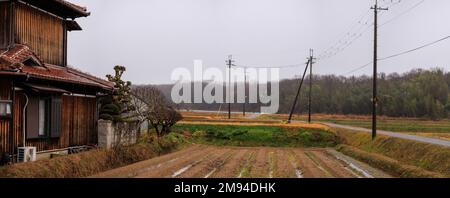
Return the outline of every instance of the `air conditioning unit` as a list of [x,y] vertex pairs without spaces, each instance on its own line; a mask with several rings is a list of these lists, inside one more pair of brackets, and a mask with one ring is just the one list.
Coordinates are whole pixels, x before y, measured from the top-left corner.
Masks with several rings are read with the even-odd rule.
[[18,162],[20,163],[31,162],[36,161],[36,147],[19,147],[18,150]]

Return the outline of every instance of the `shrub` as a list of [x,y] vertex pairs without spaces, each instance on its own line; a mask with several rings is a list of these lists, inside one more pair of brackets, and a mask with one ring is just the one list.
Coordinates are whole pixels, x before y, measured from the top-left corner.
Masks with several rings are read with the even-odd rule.
[[300,132],[300,135],[299,136],[301,140],[308,142],[310,142],[314,139],[315,139],[313,135],[314,134],[312,134],[308,132]]
[[199,131],[195,131],[192,135],[193,138],[202,138],[208,136],[208,133],[207,132],[202,130],[197,130]]
[[113,120],[113,116],[112,116],[109,114],[101,114],[99,117],[99,118],[104,120],[108,120],[112,121]]
[[185,137],[182,135],[181,134],[172,132],[173,133],[169,133],[165,138],[165,140],[169,141],[171,144],[176,145],[185,143],[186,141]]
[[110,103],[112,104],[106,104],[102,106],[102,110],[100,111],[107,113],[112,114],[110,115],[115,115],[120,113],[120,107],[118,105],[114,104]]

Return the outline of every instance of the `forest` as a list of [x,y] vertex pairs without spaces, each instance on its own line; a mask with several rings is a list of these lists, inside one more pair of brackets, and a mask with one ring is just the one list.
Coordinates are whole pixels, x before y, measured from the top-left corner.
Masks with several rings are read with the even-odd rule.
[[[379,76],[378,87],[378,100],[379,98],[378,111],[379,115],[394,117],[412,117],[434,119],[450,118],[450,73],[438,68],[428,70],[417,69],[401,74],[396,73],[388,74],[381,73]],[[347,77],[332,75],[313,75],[312,98],[312,113],[355,115],[369,115],[372,111],[372,77],[364,75]],[[285,79],[280,82],[280,108],[278,113],[289,113],[296,95],[299,83],[299,79]],[[227,109],[227,104],[203,104],[180,104],[178,107],[182,109],[194,110],[223,111]],[[301,91],[299,102],[296,109],[296,113],[306,113],[308,109],[309,77],[307,76]],[[157,85],[156,87],[162,91],[166,97],[170,97],[172,85]],[[245,104],[246,112],[259,112],[261,104]],[[244,104],[232,104],[232,111],[242,111]]]

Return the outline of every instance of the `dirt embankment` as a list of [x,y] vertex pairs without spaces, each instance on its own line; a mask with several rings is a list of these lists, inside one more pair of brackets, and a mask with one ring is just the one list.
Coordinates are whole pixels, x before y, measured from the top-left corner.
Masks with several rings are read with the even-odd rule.
[[373,142],[370,134],[356,132],[354,131],[340,129],[336,129],[336,132],[340,138],[340,142],[345,145],[340,147],[338,149],[346,154],[371,164],[398,176],[405,177],[450,177],[450,149],[446,147],[408,140],[380,135]]
[[166,154],[178,149],[178,145],[168,145],[163,149],[159,146],[149,144],[147,145],[138,145],[112,150],[105,150],[101,149],[89,151],[83,153],[59,157],[52,159],[27,163],[17,164],[0,168],[0,178],[76,178],[85,177],[138,162]]

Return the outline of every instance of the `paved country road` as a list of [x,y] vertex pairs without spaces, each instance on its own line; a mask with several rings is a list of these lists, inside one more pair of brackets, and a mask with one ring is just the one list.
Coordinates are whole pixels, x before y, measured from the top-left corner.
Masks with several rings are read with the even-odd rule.
[[[391,132],[389,131],[377,130],[378,134],[380,134],[399,138],[411,140],[438,145],[444,146],[446,147],[450,147],[450,141],[443,140],[418,136],[401,133]],[[362,132],[371,133],[372,131],[373,130],[358,127],[354,127],[350,126],[342,125],[331,123],[322,123],[330,127],[337,128],[352,130]]]
[[93,176],[95,178],[369,178],[380,177],[384,178],[390,176],[361,162],[355,160],[332,149],[314,149],[292,148],[272,148],[260,147],[256,148],[238,147],[220,147],[201,145],[194,145],[177,152],[109,171]]

